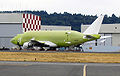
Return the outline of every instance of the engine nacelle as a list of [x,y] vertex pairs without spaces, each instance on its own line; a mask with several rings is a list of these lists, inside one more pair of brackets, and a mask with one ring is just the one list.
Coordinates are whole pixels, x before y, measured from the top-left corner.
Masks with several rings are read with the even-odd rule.
[[25,42],[23,45],[23,49],[27,49],[31,47],[32,47],[32,43],[28,42]]

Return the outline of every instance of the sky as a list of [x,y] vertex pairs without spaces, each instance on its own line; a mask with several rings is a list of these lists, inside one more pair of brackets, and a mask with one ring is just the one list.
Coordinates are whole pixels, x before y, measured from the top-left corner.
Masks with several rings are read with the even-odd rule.
[[49,13],[55,13],[53,12],[62,13],[66,12],[74,14],[75,13],[79,14],[79,13],[87,15],[98,15],[98,16],[102,14],[104,15],[107,14],[108,16],[112,16],[110,15],[114,14],[119,17],[120,17],[120,0],[0,0],[0,11],[7,11],[22,10],[39,10],[39,11],[43,10]]

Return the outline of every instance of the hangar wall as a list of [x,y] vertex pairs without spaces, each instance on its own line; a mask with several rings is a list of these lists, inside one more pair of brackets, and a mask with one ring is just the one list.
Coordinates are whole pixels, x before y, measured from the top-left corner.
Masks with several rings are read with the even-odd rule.
[[112,34],[112,45],[115,46],[120,46],[120,33],[116,33],[118,34]]
[[9,41],[15,36],[17,35],[15,34],[19,34],[22,33],[22,26],[21,25],[23,24],[19,23],[0,23],[0,32],[1,30],[0,35],[0,48],[3,47],[13,47],[14,45]]
[[22,18],[23,20],[22,16],[22,13],[0,13],[0,23],[22,23]]
[[61,26],[49,25],[41,25],[41,30],[52,30],[50,31],[55,30],[71,30],[71,26]]
[[21,23],[0,23],[0,29],[1,33],[0,31],[0,37],[13,37],[17,34],[22,33],[22,28]]
[[16,37],[16,33],[17,34],[23,33],[22,24],[23,20],[22,15],[22,13],[0,13],[0,48],[5,47],[10,48],[14,46],[10,41],[15,35]]

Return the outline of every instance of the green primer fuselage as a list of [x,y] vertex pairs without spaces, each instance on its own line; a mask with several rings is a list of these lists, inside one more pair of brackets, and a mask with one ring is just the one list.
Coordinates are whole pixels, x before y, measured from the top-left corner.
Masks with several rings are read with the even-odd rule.
[[28,31],[30,32],[26,32],[23,34],[19,34],[11,40],[12,43],[17,45],[17,43],[18,41],[20,45],[22,45],[26,42],[28,42],[32,39],[34,38],[34,40],[39,41],[49,41],[56,44],[58,48],[59,47],[65,47],[74,45],[78,45],[83,43],[89,41],[95,40],[100,38],[100,35],[98,34],[92,34],[91,36],[95,37],[91,39],[84,38],[85,35],[79,32],[75,31]]

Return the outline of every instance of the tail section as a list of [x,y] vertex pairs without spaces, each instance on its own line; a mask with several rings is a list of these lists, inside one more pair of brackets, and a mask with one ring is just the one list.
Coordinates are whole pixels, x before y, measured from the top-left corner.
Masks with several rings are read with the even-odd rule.
[[103,20],[104,16],[102,15],[100,16],[87,28],[83,34],[98,34]]

